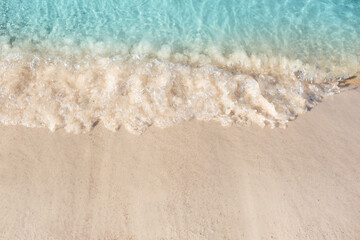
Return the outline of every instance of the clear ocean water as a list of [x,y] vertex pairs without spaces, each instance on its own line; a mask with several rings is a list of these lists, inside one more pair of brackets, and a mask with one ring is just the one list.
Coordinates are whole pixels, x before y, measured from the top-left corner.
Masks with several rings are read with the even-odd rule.
[[31,127],[47,127],[52,130],[63,128],[70,132],[82,132],[90,130],[94,122],[101,121],[108,129],[115,130],[122,126],[134,133],[140,133],[150,126],[167,127],[179,122],[194,119],[219,121],[222,125],[255,123],[261,126],[280,127],[312,107],[325,96],[339,91],[337,85],[338,81],[360,72],[360,0],[148,0],[1,0],[0,6],[0,121],[4,124],[19,124]]

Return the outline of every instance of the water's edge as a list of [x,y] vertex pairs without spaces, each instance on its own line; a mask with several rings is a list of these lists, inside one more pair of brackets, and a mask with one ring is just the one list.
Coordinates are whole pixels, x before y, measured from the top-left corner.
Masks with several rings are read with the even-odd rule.
[[195,64],[175,63],[166,60],[137,55],[89,59],[85,62],[65,60],[60,58],[46,58],[17,55],[0,61],[0,77],[0,122],[7,125],[22,125],[30,127],[47,127],[53,131],[62,127],[69,132],[79,133],[89,131],[95,122],[102,121],[107,129],[115,131],[123,126],[132,133],[139,134],[152,125],[163,128],[192,119],[207,121],[212,120],[219,121],[222,125],[255,123],[260,126],[284,127],[288,121],[311,108],[325,96],[339,92],[338,83],[343,77],[330,78],[328,74],[315,69],[298,61],[290,61],[284,58],[271,59],[275,62],[258,58],[237,59],[238,68],[223,68],[209,64]]

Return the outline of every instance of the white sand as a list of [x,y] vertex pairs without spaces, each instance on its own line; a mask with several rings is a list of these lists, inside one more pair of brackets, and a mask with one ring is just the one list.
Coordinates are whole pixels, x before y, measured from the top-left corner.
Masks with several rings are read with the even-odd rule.
[[339,239],[343,240],[360,239],[360,91],[348,88],[342,93],[328,98],[321,104],[289,125],[288,129],[262,129],[255,127],[236,127],[224,128],[215,123],[189,122],[163,130],[153,127],[141,136],[131,135],[123,129],[114,134],[99,125],[87,135],[66,134],[63,130],[51,134],[47,129],[32,129],[21,127],[0,127],[0,239],[47,239],[85,240],[120,239],[144,240],[187,239],[231,240],[244,239],[254,240],[261,239]]

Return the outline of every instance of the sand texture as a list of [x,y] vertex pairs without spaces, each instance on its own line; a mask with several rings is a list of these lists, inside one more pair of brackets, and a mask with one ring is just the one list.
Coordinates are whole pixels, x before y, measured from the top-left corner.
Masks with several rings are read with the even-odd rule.
[[225,128],[214,122],[187,122],[162,130],[153,126],[140,136],[133,135],[122,129],[115,133],[106,130],[101,123],[90,132],[82,135],[68,134],[61,130],[51,134],[48,129],[0,126],[0,240],[23,240],[111,240],[186,240],[291,239],[330,239],[353,240],[360,239],[360,91],[353,85],[339,94],[330,97],[312,110],[290,123],[287,129],[266,129],[236,126]]

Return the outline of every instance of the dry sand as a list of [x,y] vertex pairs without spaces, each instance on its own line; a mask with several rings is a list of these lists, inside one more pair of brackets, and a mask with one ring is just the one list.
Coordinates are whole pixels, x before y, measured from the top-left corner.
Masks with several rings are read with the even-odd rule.
[[123,129],[116,133],[105,130],[100,124],[91,132],[85,135],[68,134],[63,131],[51,133],[46,129],[32,129],[21,127],[0,127],[0,239],[78,240],[103,239],[162,240],[169,239],[193,240],[202,239],[216,240],[261,239],[339,239],[343,240],[360,239],[360,90],[351,85],[340,94],[330,97],[307,114],[302,115],[285,130],[234,126],[226,129],[213,122],[207,123],[193,121],[163,130],[153,127],[141,136],[131,135]]

